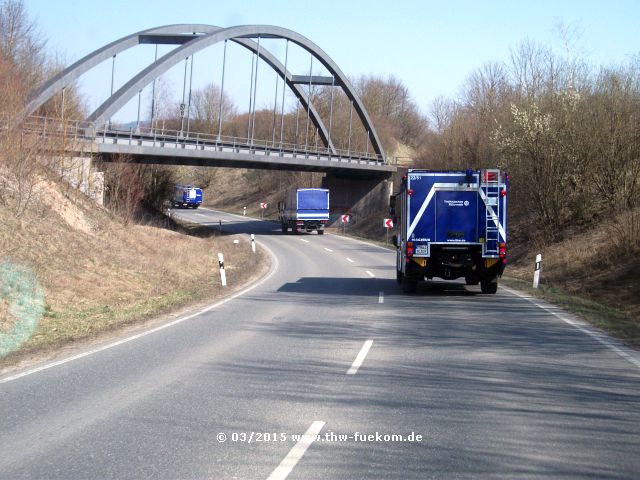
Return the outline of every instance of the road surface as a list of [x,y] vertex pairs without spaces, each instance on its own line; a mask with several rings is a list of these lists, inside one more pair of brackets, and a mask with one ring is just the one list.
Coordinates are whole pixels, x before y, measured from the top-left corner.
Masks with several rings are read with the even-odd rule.
[[[257,286],[231,300],[136,338],[125,338],[72,359],[0,378],[0,478],[113,479],[135,478],[260,479],[595,478],[637,478],[640,471],[640,362],[637,355],[581,326],[572,326],[570,316],[544,308],[503,288],[495,295],[481,295],[478,288],[443,282],[420,287],[417,295],[403,296],[395,282],[395,255],[381,248],[332,235],[281,235],[272,224],[202,209],[177,213],[185,217],[216,226],[221,219],[225,230],[255,234],[259,247],[267,247],[275,257],[272,270]],[[227,281],[233,283],[233,268],[227,268]]]

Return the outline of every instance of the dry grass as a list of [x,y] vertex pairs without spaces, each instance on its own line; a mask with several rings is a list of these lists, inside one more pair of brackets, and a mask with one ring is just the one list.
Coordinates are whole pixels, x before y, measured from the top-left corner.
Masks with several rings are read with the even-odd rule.
[[[627,212],[609,221],[585,231],[576,231],[562,241],[550,245],[523,243],[516,245],[515,260],[507,268],[508,275],[531,283],[535,255],[540,252],[543,257],[541,283],[548,295],[555,294],[562,303],[568,303],[561,296],[571,297],[585,305],[591,304],[593,312],[585,315],[590,322],[636,345],[640,345],[640,239],[634,235],[635,223],[640,216],[640,208],[632,212]],[[621,229],[626,232],[625,237],[620,233]]]
[[[292,186],[301,187],[319,187],[322,181],[323,173],[303,172],[258,171],[245,169],[217,168],[214,182],[204,191],[204,202],[209,206],[238,214],[243,214],[243,207],[246,207],[246,214],[252,217],[270,219],[274,220],[278,218],[277,203],[282,200],[285,191]],[[267,202],[267,209],[261,211],[260,202]]]
[[[45,190],[54,190],[54,194],[44,192],[24,217],[17,219],[0,208],[0,261],[20,265],[35,273],[45,292],[45,311],[34,334],[20,349],[0,360],[0,365],[12,363],[33,353],[51,349],[140,321],[167,310],[196,301],[212,300],[229,293],[266,271],[268,264],[267,256],[261,251],[253,255],[246,239],[234,248],[233,237],[208,235],[197,237],[170,230],[166,226],[132,225],[125,227],[84,198],[50,184]],[[217,252],[225,253],[228,285],[224,290],[219,283]],[[3,329],[7,330],[8,307],[0,302]]]

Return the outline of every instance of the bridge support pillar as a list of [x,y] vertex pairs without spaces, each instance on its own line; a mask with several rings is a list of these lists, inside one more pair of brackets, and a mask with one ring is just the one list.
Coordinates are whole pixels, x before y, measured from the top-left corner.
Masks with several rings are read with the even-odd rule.
[[341,214],[351,214],[353,223],[375,213],[385,214],[388,209],[389,196],[393,193],[393,183],[392,178],[381,178],[355,179],[328,173],[323,179],[322,186],[330,190],[330,210],[332,223],[339,221]]

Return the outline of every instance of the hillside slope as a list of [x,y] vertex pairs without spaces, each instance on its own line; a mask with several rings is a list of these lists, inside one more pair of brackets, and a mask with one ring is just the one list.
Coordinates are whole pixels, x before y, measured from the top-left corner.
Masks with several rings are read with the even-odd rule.
[[[242,285],[253,275],[266,269],[266,257],[260,252],[252,259],[249,249],[233,249],[232,237],[218,237],[212,232],[200,238],[175,231],[176,226],[169,222],[141,225],[130,224],[125,226],[77,192],[52,182],[41,182],[38,187],[38,197],[22,217],[16,218],[6,209],[0,209],[0,262],[3,288],[0,292],[0,365],[12,362],[16,358],[44,348],[49,349],[135,322],[172,307],[197,300],[212,299]],[[18,338],[11,339],[18,325],[26,321],[13,307],[19,302],[10,282],[22,279],[36,279],[44,291],[44,314],[17,353]],[[217,273],[217,252],[224,252],[230,287],[223,292]],[[31,297],[37,294],[37,289],[32,289]]]

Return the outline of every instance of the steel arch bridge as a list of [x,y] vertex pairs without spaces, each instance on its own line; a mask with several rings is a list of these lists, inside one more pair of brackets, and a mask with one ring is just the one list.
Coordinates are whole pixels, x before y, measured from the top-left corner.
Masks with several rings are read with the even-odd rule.
[[[192,24],[175,24],[148,29],[121,38],[89,54],[63,70],[30,95],[25,111],[25,117],[34,113],[46,102],[60,93],[87,71],[126,50],[141,44],[178,45],[174,49],[157,59],[130,79],[87,117],[83,131],[90,133],[89,137],[98,144],[97,151],[104,154],[125,153],[140,157],[141,162],[155,163],[153,158],[165,157],[162,163],[172,163],[167,158],[181,157],[180,164],[228,165],[235,164],[246,167],[290,169],[294,167],[311,170],[330,172],[350,170],[389,175],[394,169],[387,164],[385,154],[375,128],[362,102],[351,83],[335,62],[313,42],[292,30],[270,25],[247,25],[224,28],[210,25]],[[239,142],[225,152],[225,146],[219,139],[205,138],[176,138],[174,142],[154,136],[152,144],[149,135],[111,130],[106,126],[112,115],[159,77],[183,60],[206,48],[222,43],[226,46],[228,40],[240,45],[273,69],[299,101],[305,110],[323,144],[322,151],[306,147],[304,152],[270,148],[266,143],[263,147],[254,144],[253,137],[244,145]],[[364,129],[373,152],[361,155],[338,151],[331,140],[331,118],[327,127],[303,87],[317,85],[338,87],[344,92]],[[283,39],[304,49],[330,73],[330,77],[294,75],[288,70],[287,59],[284,65],[260,43],[260,39]],[[171,145],[173,152],[161,152]],[[223,80],[221,89],[224,89],[224,63],[223,59]],[[216,159],[224,163],[208,162]]]

